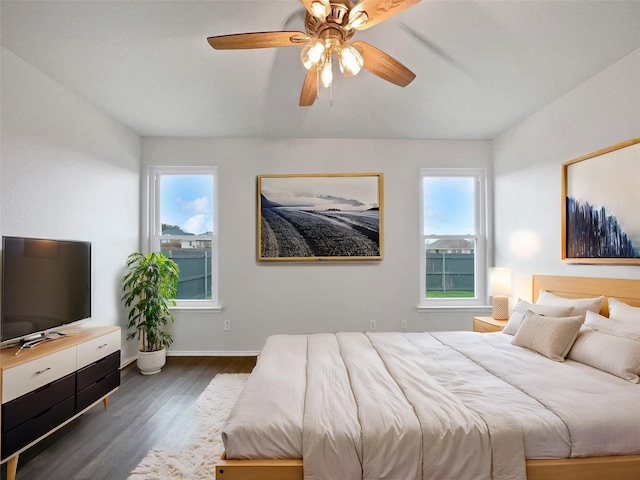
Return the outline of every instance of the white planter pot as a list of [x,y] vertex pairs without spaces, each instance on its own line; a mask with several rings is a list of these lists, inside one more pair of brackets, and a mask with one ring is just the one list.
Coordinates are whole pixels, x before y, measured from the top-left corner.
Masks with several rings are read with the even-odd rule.
[[161,350],[152,352],[146,352],[138,351],[137,365],[143,375],[150,375],[159,373],[166,362],[166,348]]

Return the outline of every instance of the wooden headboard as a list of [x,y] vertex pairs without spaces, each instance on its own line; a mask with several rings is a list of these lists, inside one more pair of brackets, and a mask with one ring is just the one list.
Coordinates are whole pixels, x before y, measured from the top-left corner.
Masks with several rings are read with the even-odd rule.
[[546,290],[556,295],[569,298],[573,298],[596,297],[601,295],[605,296],[600,313],[608,317],[608,298],[614,297],[629,305],[640,307],[640,279],[620,279],[585,277],[558,276],[542,275],[533,275],[533,302],[537,300],[540,289]]

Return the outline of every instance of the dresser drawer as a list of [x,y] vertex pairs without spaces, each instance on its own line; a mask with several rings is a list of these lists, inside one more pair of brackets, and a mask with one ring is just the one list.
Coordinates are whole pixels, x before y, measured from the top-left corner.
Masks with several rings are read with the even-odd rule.
[[474,323],[473,328],[475,332],[495,332],[500,330],[499,327],[480,321],[474,319]]
[[71,347],[31,361],[16,366],[3,371],[2,394],[2,404],[6,403],[27,393],[37,389],[67,375],[76,371],[76,347]]
[[118,370],[113,372],[97,382],[78,392],[76,396],[76,412],[80,412],[110,392],[120,386],[120,371]]
[[118,330],[82,343],[77,346],[77,368],[79,369],[91,364],[115,352],[120,350],[121,342],[121,335],[119,330]]
[[38,439],[74,416],[75,412],[75,398],[71,397],[57,404],[45,412],[2,434],[2,459],[6,458],[32,442]]
[[80,391],[99,381],[108,375],[119,370],[120,364],[120,351],[118,351],[96,362],[81,369],[77,373],[77,391]]
[[55,405],[70,397],[74,397],[76,390],[76,379],[74,374],[70,374],[37,390],[31,392],[2,405],[2,431],[5,432],[12,429],[31,418],[39,415],[48,410]]

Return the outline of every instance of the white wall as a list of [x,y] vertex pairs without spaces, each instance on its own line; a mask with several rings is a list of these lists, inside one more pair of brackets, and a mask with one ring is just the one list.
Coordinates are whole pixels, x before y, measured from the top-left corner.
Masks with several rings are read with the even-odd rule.
[[637,50],[569,93],[497,138],[494,143],[495,260],[497,266],[511,266],[513,270],[514,291],[512,298],[531,299],[531,273],[544,274],[625,278],[640,278],[640,266],[582,265],[567,264],[561,260],[561,165],[565,162],[626,140],[640,136],[640,50]]
[[[377,320],[378,330],[400,330],[400,320],[408,320],[408,330],[445,330],[472,329],[472,316],[487,310],[418,313],[417,307],[419,295],[419,169],[423,167],[491,167],[492,142],[477,141],[301,140],[167,138],[143,138],[143,166],[174,165],[213,165],[218,167],[219,183],[219,290],[223,313],[178,313],[171,353],[210,353],[251,352],[259,350],[269,334],[347,331],[362,331],[368,328],[370,318]],[[352,263],[336,262],[283,264],[256,261],[256,192],[258,175],[273,173],[337,173],[342,172],[384,172],[384,259],[377,262]],[[231,332],[223,332],[223,320],[231,320]]]
[[[225,353],[258,351],[268,334],[367,329],[369,319],[377,319],[379,330],[398,330],[402,319],[409,321],[409,330],[470,329],[473,312],[417,312],[419,259],[418,228],[418,175],[420,167],[487,167],[494,179],[495,203],[495,265],[511,266],[514,271],[514,297],[531,298],[530,276],[534,273],[631,278],[640,278],[640,267],[567,265],[560,258],[560,167],[563,162],[640,135],[640,50],[635,52],[491,142],[472,141],[299,140],[171,138],[142,139],[143,165],[217,165],[220,178],[220,298],[224,308],[222,313],[179,313],[172,353]],[[8,51],[2,49],[2,141],[0,230],[1,234],[85,239],[94,242],[94,319],[97,324],[123,325],[119,280],[126,255],[139,248],[140,138]],[[278,264],[256,262],[256,176],[269,173],[328,173],[332,172],[383,172],[385,176],[384,260],[368,263]],[[124,358],[133,357],[136,346],[128,344]],[[231,320],[232,332],[223,332],[222,321]]]
[[[0,232],[5,235],[87,240],[92,242],[93,262],[93,324],[98,325],[124,325],[124,312],[120,304],[120,280],[127,255],[139,248],[140,158],[141,142],[139,136],[111,119],[6,49],[2,47],[1,133],[2,137],[0,186],[1,214]],[[135,356],[135,345],[128,345],[123,353],[124,358]]]
[[[85,239],[94,242],[94,320],[96,324],[123,325],[119,280],[127,254],[140,248],[140,147],[144,165],[217,165],[219,174],[220,254],[220,298],[224,308],[222,313],[179,313],[172,353],[236,353],[258,351],[267,335],[280,332],[293,333],[367,329],[369,319],[377,319],[379,330],[399,330],[401,320],[408,320],[409,330],[471,329],[471,316],[484,311],[418,312],[419,245],[418,240],[418,176],[420,167],[487,167],[495,190],[495,264],[514,268],[515,297],[530,298],[530,277],[532,273],[640,278],[640,267],[566,265],[560,258],[560,166],[565,161],[640,135],[640,50],[632,54],[492,141],[294,140],[174,138],[140,138],[3,48],[2,53],[2,156],[0,172],[0,230],[1,234]],[[333,172],[383,172],[385,176],[384,259],[379,262],[354,263],[288,264],[256,262],[256,176],[264,173],[329,173]],[[124,358],[134,357],[135,345],[128,344]],[[222,332],[223,320],[231,320],[232,332]]]

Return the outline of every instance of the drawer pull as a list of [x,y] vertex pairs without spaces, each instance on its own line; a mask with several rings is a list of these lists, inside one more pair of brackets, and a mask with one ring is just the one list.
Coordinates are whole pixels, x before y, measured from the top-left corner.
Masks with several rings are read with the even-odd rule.
[[35,372],[36,375],[39,375],[46,372],[47,371],[51,370],[51,368],[49,367],[45,368],[44,370],[40,370]]
[[107,344],[103,344],[97,347],[99,348],[97,349],[101,349],[109,345]]

